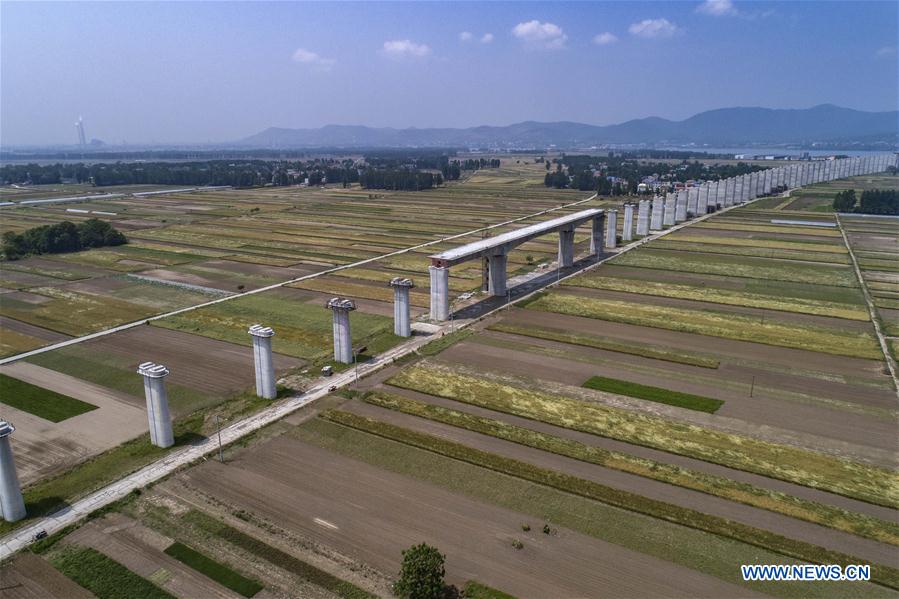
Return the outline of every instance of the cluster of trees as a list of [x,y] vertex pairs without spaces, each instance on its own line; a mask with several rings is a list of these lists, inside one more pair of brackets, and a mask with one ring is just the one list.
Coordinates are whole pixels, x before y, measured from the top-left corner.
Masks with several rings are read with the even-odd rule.
[[9,231],[2,235],[2,251],[6,260],[15,260],[30,255],[71,252],[92,248],[121,245],[127,243],[126,237],[107,222],[96,219],[90,219],[77,224],[67,221],[53,225],[47,225],[29,229],[20,233]]
[[850,189],[839,193],[834,197],[833,208],[839,212],[852,212],[866,214],[899,215],[899,190],[868,190],[862,192],[859,204],[856,207],[857,199],[855,190]]
[[487,168],[499,168],[501,161],[498,159],[489,159],[481,158],[479,159],[467,159],[463,161],[456,160],[450,161],[442,166],[440,170],[443,176],[444,180],[458,180],[461,176],[462,171],[467,170],[475,170]]
[[363,188],[372,189],[380,189],[410,191],[419,191],[428,189],[443,184],[442,174],[410,170],[379,170],[370,168],[365,170],[359,177],[359,182]]
[[[671,163],[640,161],[642,154],[661,154],[663,158],[668,155],[687,154],[675,152],[647,151],[638,154],[634,153],[617,154],[610,152],[608,156],[564,155],[560,158],[552,159],[556,166],[555,172],[551,171],[551,164],[547,162],[547,172],[544,183],[547,187],[578,189],[584,191],[596,191],[603,195],[635,194],[639,183],[646,177],[656,175],[665,181],[673,183],[699,179],[714,180],[741,175],[764,168],[746,163],[705,165],[697,161],[684,161]],[[612,183],[608,177],[624,180],[626,185],[619,182]],[[563,166],[567,169],[567,174],[561,170]]]

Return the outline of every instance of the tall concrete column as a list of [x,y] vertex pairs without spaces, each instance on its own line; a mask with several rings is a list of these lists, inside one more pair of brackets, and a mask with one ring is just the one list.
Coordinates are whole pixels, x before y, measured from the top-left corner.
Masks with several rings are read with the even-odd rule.
[[151,442],[152,444],[162,448],[171,447],[174,443],[173,429],[167,399],[167,395],[164,383],[164,379],[169,373],[168,369],[163,365],[150,362],[140,363],[137,372],[143,376]]
[[664,207],[665,199],[661,196],[656,196],[652,199],[651,218],[651,230],[661,230],[663,225],[664,215]]
[[[507,254],[489,255],[489,295],[502,297],[507,295]],[[573,244],[574,234],[572,230],[571,237],[569,259],[568,263],[563,266],[570,266],[573,262]],[[560,259],[562,259],[562,243],[560,237]]]
[[696,211],[694,216],[701,216],[707,213],[708,196],[709,196],[711,185],[709,182],[705,182],[698,189],[696,204]]
[[734,202],[737,193],[737,189],[738,177],[732,177],[727,180],[727,184],[724,198],[723,207],[727,207],[731,206]]
[[15,431],[15,427],[7,421],[0,420],[0,514],[5,521],[14,522],[23,519],[26,515],[26,510],[16,469],[10,441],[11,434]]
[[615,209],[605,211],[606,220],[605,247],[612,249],[617,248],[617,217],[618,211]]
[[699,197],[700,187],[689,187],[687,191],[686,214],[686,218],[693,218],[697,213],[697,208]]
[[665,200],[663,218],[663,226],[673,226],[676,222],[676,215],[677,193],[668,193]]
[[751,180],[752,178],[750,174],[743,175],[743,184],[742,191],[741,195],[739,199],[739,203],[743,203],[747,202],[750,198],[750,194]]
[[687,208],[688,194],[687,190],[681,190],[676,193],[675,198],[675,223],[679,223],[685,221],[687,217]]
[[705,206],[705,213],[715,212],[717,204],[717,198],[719,193],[719,189],[721,185],[721,181],[714,181],[709,183],[709,188]]
[[713,205],[715,210],[720,209],[726,202],[726,197],[729,186],[731,182],[731,179],[718,180],[717,185],[716,196]]
[[622,234],[622,240],[626,242],[632,241],[634,236],[633,234],[634,228],[634,211],[635,205],[632,203],[628,203],[624,205],[623,227]]
[[606,214],[603,213],[596,216],[591,222],[590,255],[597,256],[602,253],[604,246],[604,238]]
[[256,391],[257,396],[267,399],[276,399],[277,393],[272,348],[272,337],[274,333],[273,329],[255,323],[247,330],[253,339]]
[[638,214],[637,219],[636,234],[641,237],[649,235],[650,223],[650,211],[652,203],[649,199],[640,199],[638,205]]
[[430,309],[429,318],[433,321],[446,321],[449,317],[449,291],[448,287],[449,271],[448,267],[432,265],[429,266],[430,284]]
[[410,278],[396,277],[390,280],[389,284],[394,290],[394,334],[401,337],[411,337],[410,311],[410,289],[415,286],[413,282]]
[[573,265],[574,259],[574,238],[575,232],[573,228],[559,230],[558,249],[557,261],[560,268]]
[[334,297],[326,303],[326,307],[332,310],[332,320],[334,351],[334,357],[335,361],[346,364],[352,364],[354,360],[350,322],[350,312],[356,309],[355,303],[349,299],[338,297]]

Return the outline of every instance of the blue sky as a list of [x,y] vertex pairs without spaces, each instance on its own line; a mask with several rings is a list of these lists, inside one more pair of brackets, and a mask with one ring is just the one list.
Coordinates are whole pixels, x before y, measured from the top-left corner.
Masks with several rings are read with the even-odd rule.
[[4,144],[75,143],[74,121],[83,114],[87,135],[112,143],[229,141],[269,127],[315,127],[331,123],[402,127],[500,125],[526,120],[570,120],[604,125],[647,116],[681,119],[706,109],[734,106],[801,107],[830,103],[866,110],[897,109],[897,22],[899,2],[746,2],[718,0],[712,2],[354,3],[186,3],[0,3],[0,141]]

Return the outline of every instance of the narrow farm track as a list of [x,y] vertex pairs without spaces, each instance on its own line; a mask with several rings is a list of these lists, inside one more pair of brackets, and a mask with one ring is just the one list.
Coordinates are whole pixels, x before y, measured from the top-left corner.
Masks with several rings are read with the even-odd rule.
[[[214,436],[199,441],[189,446],[177,449],[153,463],[72,503],[65,508],[48,516],[40,518],[0,538],[0,561],[33,543],[35,534],[41,531],[54,534],[86,517],[92,512],[123,498],[134,490],[148,486],[218,450],[218,438]],[[477,319],[455,320],[436,328],[435,332],[427,336],[417,336],[358,366],[356,371],[351,369],[343,372],[301,394],[275,402],[272,406],[234,423],[220,431],[221,445],[229,445],[331,393],[331,388],[342,388],[354,383],[357,378],[373,373],[453,330],[459,330],[530,297],[547,285],[543,284],[508,302],[478,315]],[[597,267],[620,254],[637,248],[650,241],[746,204],[739,204],[682,223],[650,235],[620,248],[616,253],[608,254],[581,269],[570,272],[547,284],[556,285],[570,278]],[[65,343],[65,346],[142,324],[143,320],[138,323],[123,326],[98,334],[77,338]],[[48,350],[44,348],[0,362],[0,364]],[[566,206],[581,204],[597,197],[593,196]],[[220,303],[234,298],[229,297],[209,303]],[[409,248],[395,253],[405,253],[415,248]],[[201,306],[196,306],[175,313],[185,312]],[[512,223],[535,215],[508,221]],[[268,287],[273,290],[284,283]],[[541,214],[562,208],[544,210]],[[461,235],[446,238],[453,239]]]
[[877,310],[860,268],[855,254],[842,223],[839,213],[835,213],[835,218],[842,236],[843,241],[846,246],[850,256],[855,274],[858,280],[867,305],[880,347],[882,351],[896,392],[897,398],[899,398],[899,375],[897,375],[897,366],[890,352],[886,338],[881,328],[877,315]]

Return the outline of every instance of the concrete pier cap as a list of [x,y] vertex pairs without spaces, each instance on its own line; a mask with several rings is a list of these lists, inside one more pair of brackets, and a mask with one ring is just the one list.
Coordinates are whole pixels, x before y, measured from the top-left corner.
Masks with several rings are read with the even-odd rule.
[[152,362],[145,362],[140,364],[139,364],[137,372],[143,376],[151,378],[162,378],[166,376],[171,372],[163,365]]
[[251,336],[267,338],[274,336],[274,331],[271,327],[267,327],[259,324],[254,324],[249,327],[248,332]]
[[389,282],[389,286],[394,287],[400,287],[411,288],[415,286],[412,280],[408,278],[398,277],[393,277]]
[[356,306],[354,301],[350,299],[338,297],[334,297],[329,300],[326,305],[327,308],[337,311],[337,310],[350,311],[355,310]]

